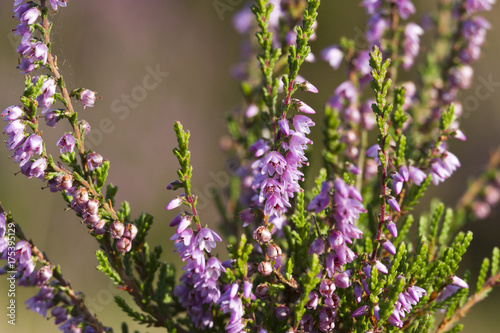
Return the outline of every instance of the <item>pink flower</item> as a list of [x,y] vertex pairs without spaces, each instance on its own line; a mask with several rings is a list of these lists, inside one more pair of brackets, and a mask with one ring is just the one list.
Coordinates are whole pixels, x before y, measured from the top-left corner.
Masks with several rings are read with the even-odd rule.
[[87,89],[84,89],[80,94],[80,100],[81,100],[85,110],[86,107],[93,107],[95,102],[96,97],[94,92]]

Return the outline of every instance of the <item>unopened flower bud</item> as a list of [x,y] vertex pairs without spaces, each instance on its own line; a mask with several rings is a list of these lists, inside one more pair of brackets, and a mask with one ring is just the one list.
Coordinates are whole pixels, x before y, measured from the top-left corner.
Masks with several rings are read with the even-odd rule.
[[309,299],[307,303],[306,302],[306,307],[309,309],[316,309],[319,302],[319,294],[313,291],[309,293]]
[[132,240],[136,237],[138,231],[137,227],[133,224],[130,223],[126,225],[125,228],[124,232],[123,237],[126,237]]
[[265,276],[267,276],[271,274],[273,270],[272,265],[269,261],[262,261],[258,266],[258,271]]
[[123,237],[116,242],[116,246],[117,250],[123,254],[130,251],[132,244],[132,243],[128,238],[124,237]]
[[125,229],[125,225],[119,221],[115,221],[113,222],[112,222],[109,228],[110,234],[112,238],[119,239],[122,237],[123,237]]
[[272,235],[270,231],[264,226],[260,226],[255,230],[253,234],[253,238],[258,241],[266,243],[270,241],[272,237]]
[[67,190],[73,186],[73,179],[71,174],[66,174],[62,177],[62,181],[60,184],[61,189],[66,190]]
[[396,251],[396,249],[394,245],[390,241],[386,240],[382,243],[383,248],[389,253],[392,255],[395,255]]
[[284,305],[279,305],[275,310],[275,314],[278,319],[278,320],[282,321],[286,320],[289,316],[289,308]]
[[166,189],[169,190],[175,190],[181,187],[183,187],[184,184],[178,180],[174,180],[167,185]]
[[256,287],[256,291],[255,292],[258,297],[263,298],[267,297],[268,296],[269,286],[266,284],[260,284]]
[[171,210],[178,207],[182,204],[182,196],[175,198],[168,203],[166,207],[166,210]]
[[282,255],[282,251],[280,247],[274,244],[270,244],[267,248],[266,252],[268,256],[271,260],[275,260],[277,258]]
[[99,201],[95,199],[91,199],[87,202],[86,207],[87,211],[90,215],[94,215],[98,214],[99,205]]
[[343,288],[343,289],[348,288],[351,284],[350,278],[349,277],[347,273],[344,272],[342,273],[335,274],[334,278],[334,282],[336,286],[336,287]]
[[100,166],[101,166],[103,162],[103,158],[100,154],[93,152],[88,154],[86,160],[88,169],[91,171],[96,169]]
[[44,266],[37,271],[35,280],[37,285],[42,285],[46,283],[52,276],[53,274],[51,267],[47,266]]
[[397,237],[398,233],[397,227],[395,223],[391,220],[388,220],[386,223],[386,227],[389,232],[390,232],[393,237]]

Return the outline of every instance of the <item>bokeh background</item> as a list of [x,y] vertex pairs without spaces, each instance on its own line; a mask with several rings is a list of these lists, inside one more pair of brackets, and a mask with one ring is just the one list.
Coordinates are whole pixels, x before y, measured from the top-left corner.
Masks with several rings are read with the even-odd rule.
[[[219,16],[212,0],[155,0],[145,1],[123,0],[97,0],[71,1],[56,15],[53,35],[54,49],[59,59],[59,66],[69,88],[85,87],[97,91],[102,98],[95,107],[79,112],[103,138],[95,134],[93,148],[111,162],[110,181],[119,187],[117,199],[130,201],[134,217],[145,210],[157,217],[149,241],[151,245],[163,244],[165,260],[178,262],[169,240],[172,233],[168,225],[175,213],[165,212],[164,207],[173,195],[164,188],[175,176],[177,165],[171,151],[176,143],[172,128],[173,122],[179,119],[192,133],[191,139],[192,163],[194,167],[194,187],[198,193],[205,193],[206,203],[199,207],[203,222],[220,229],[214,205],[209,200],[210,188],[218,184],[216,176],[225,173],[227,156],[220,148],[220,139],[226,132],[224,115],[239,108],[241,97],[237,83],[230,77],[230,68],[238,61],[241,38],[232,28],[231,16],[243,6],[244,1]],[[0,201],[5,208],[12,211],[24,230],[51,259],[53,263],[59,263],[75,290],[83,291],[104,324],[117,329],[125,318],[131,327],[138,327],[125,317],[113,302],[112,295],[117,293],[104,275],[95,270],[96,243],[72,212],[65,212],[65,204],[60,196],[41,189],[42,182],[17,175],[18,167],[8,158],[9,154],[3,143],[0,147]],[[453,205],[464,190],[470,176],[479,173],[488,159],[488,155],[500,142],[500,89],[496,86],[490,97],[480,100],[477,108],[469,110],[470,117],[461,125],[468,138],[465,143],[452,143],[452,150],[461,159],[462,166],[449,181],[431,190],[447,204]],[[366,16],[356,0],[324,1],[320,8],[318,38],[311,46],[316,55],[324,47],[338,42],[341,36],[354,37],[358,31],[364,31]],[[11,17],[12,1],[0,1],[0,109],[16,103],[23,88],[23,77],[16,68],[17,56],[11,31],[17,23]],[[483,256],[490,256],[492,247],[500,245],[500,230],[499,215],[496,209],[489,219],[465,226],[474,232],[474,240],[462,264],[476,274]],[[17,287],[17,319],[15,328],[9,325],[1,309],[0,332],[58,332],[53,322],[25,309],[24,303],[37,290]],[[303,74],[321,90],[317,97],[308,96],[305,101],[319,110],[338,84],[346,78],[341,70],[334,72],[323,62],[305,65]],[[494,21],[500,14],[500,5],[485,16],[493,23],[481,60],[474,65],[476,76],[500,82],[500,67],[498,63],[500,28]],[[496,291],[465,318],[465,332],[497,332],[500,307],[500,291]],[[168,73],[154,89],[124,110],[124,95],[130,95],[137,86],[141,86],[149,68]],[[63,123],[56,129],[48,128],[43,132],[49,150],[56,151],[55,142],[63,131],[70,131],[69,126]],[[0,309],[7,305],[6,281],[3,277],[0,281]],[[418,9],[433,9],[436,1],[415,1]],[[313,118],[317,122],[315,141],[320,142],[321,112]],[[462,97],[475,96],[475,87],[480,84],[476,78],[472,86]],[[141,327],[140,331],[160,331]],[[423,44],[421,54],[430,46]],[[224,257],[223,245],[218,249]]]

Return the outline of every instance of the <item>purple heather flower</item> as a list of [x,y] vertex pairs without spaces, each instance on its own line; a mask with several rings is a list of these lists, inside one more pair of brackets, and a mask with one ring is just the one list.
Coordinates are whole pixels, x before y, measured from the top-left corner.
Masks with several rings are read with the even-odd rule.
[[58,8],[58,6],[65,7],[67,6],[67,0],[50,0],[51,8],[52,6],[53,10],[57,10]]
[[91,130],[91,126],[90,125],[87,121],[83,120],[82,120],[78,122],[79,127],[82,133],[84,133],[84,135],[88,135],[89,134]]
[[[41,113],[43,114],[47,112],[54,102],[54,97],[53,97],[56,91],[56,87],[57,87],[54,79],[52,78],[47,78],[43,83],[41,87],[41,89],[42,93],[37,97],[37,100],[39,104],[39,108],[43,108],[42,109]],[[33,78],[34,84],[38,81],[38,77]]]
[[387,200],[387,204],[394,210],[398,212],[402,211],[401,210],[399,205],[397,201],[394,197],[390,196],[388,196]]
[[253,233],[253,238],[258,241],[261,242],[266,243],[270,241],[272,237],[272,235],[268,228],[267,228],[264,226],[259,226]]
[[[403,67],[405,69],[409,69],[413,65],[415,57],[418,55],[420,43],[420,37],[425,31],[418,25],[414,23],[409,23],[406,27],[404,33],[405,36],[404,45]],[[402,1],[409,2],[408,0],[404,0]]]
[[334,282],[336,286],[336,287],[346,289],[344,288],[348,288],[351,284],[350,278],[346,272],[342,272],[342,273],[335,274],[333,278],[334,278]]
[[265,154],[270,148],[268,142],[262,139],[260,139],[256,141],[249,149],[250,152],[254,152],[254,156],[257,157],[259,157]]
[[389,240],[385,240],[382,244],[383,248],[389,253],[392,255],[395,255],[396,253],[396,249],[394,245]]
[[286,320],[289,316],[290,311],[289,310],[285,305],[278,305],[275,309],[275,314],[278,319],[278,320],[282,321]]
[[307,303],[306,302],[306,306],[308,309],[312,309],[315,310],[317,307],[319,303],[319,294],[313,291],[309,293],[309,299]]
[[450,277],[452,281],[451,284],[461,288],[465,289],[469,288],[468,284],[465,281],[458,277],[454,275]]
[[254,104],[250,104],[247,108],[245,112],[245,116],[248,118],[251,118],[255,116],[259,113],[259,107]]
[[467,89],[471,86],[474,72],[472,67],[468,65],[463,65],[459,67],[454,67],[450,69],[449,78],[451,83],[457,86],[462,89]]
[[123,235],[125,230],[125,226],[122,222],[118,221],[113,221],[115,222],[112,222],[109,228],[110,234],[112,238],[117,239],[119,239],[124,236]]
[[233,283],[229,289],[221,296],[217,302],[222,312],[225,313],[231,312],[231,316],[228,324],[225,328],[227,333],[235,333],[244,332],[245,324],[242,318],[244,313],[242,302],[238,295],[238,291],[239,287],[237,283]]
[[245,227],[249,225],[250,223],[254,222],[255,218],[255,214],[253,210],[251,208],[247,208],[239,213],[240,218],[244,223],[243,222],[243,227]]
[[282,251],[280,247],[274,244],[270,244],[267,249],[266,252],[268,256],[271,260],[275,260],[282,255]]
[[45,115],[45,117],[46,125],[50,127],[54,127],[57,125],[58,119],[58,115],[53,111],[48,111]]
[[313,109],[308,105],[301,101],[297,99],[292,99],[291,102],[292,103],[297,107],[298,111],[308,114],[314,114],[316,113],[314,109]]
[[410,313],[412,309],[412,306],[417,304],[422,296],[427,294],[424,289],[417,286],[411,286],[404,292],[400,293],[393,312],[388,319],[388,323],[399,328],[403,327],[403,322],[402,320],[405,316],[405,312]]
[[24,113],[24,112],[21,106],[15,105],[14,105],[5,109],[2,113],[2,118],[6,121],[13,121],[19,119]]
[[367,24],[366,38],[370,44],[377,44],[382,37],[385,31],[389,26],[388,21],[381,14],[377,13],[370,18]]
[[117,250],[123,254],[130,251],[132,246],[132,244],[131,240],[125,237],[124,237],[117,240],[116,245]]
[[435,158],[431,161],[431,170],[432,180],[435,185],[437,185],[441,182],[450,177],[455,170],[461,165],[457,157],[453,154],[445,149],[444,146],[440,146],[439,151],[443,156]]
[[86,89],[81,92],[79,97],[83,105],[84,109],[87,107],[93,107],[95,102],[96,97],[94,92],[87,89]]
[[369,309],[368,305],[363,305],[354,311],[351,315],[352,317],[356,317],[368,315],[369,313]]
[[245,34],[249,32],[251,28],[255,18],[249,6],[247,6],[242,9],[236,13],[233,17],[232,21],[233,25],[237,32],[241,34]]
[[336,46],[335,45],[326,48],[321,51],[321,57],[324,61],[328,62],[330,66],[334,69],[338,69],[341,63],[343,58],[343,54],[341,50]]
[[398,8],[399,14],[405,21],[410,15],[415,13],[416,10],[413,4],[410,0],[394,0],[394,2]]
[[489,11],[492,9],[492,5],[497,2],[495,1],[497,0],[466,0],[466,8],[469,14],[471,14],[478,11]]
[[405,180],[402,175],[401,176],[398,172],[394,172],[391,177],[393,180],[393,184],[394,190],[396,195],[399,195],[401,193]]
[[323,332],[330,332],[334,329],[335,325],[335,314],[334,310],[328,307],[324,307],[320,310],[319,317],[319,325],[318,323],[319,329]]
[[267,276],[271,274],[273,270],[273,268],[271,262],[267,261],[262,261],[258,266],[258,271],[265,276]]
[[269,286],[266,284],[259,284],[256,288],[255,292],[258,297],[262,298],[266,298],[268,295],[269,290]]
[[69,153],[73,152],[75,145],[75,140],[74,136],[70,133],[65,133],[57,142],[57,146],[61,147],[60,148],[60,152],[61,154],[65,153]]
[[386,266],[379,261],[377,259],[375,262],[375,266],[379,272],[383,273],[384,274],[388,274],[388,270]]
[[397,237],[398,233],[397,227],[395,223],[393,221],[389,219],[390,220],[386,220],[386,227],[389,232],[390,232],[393,237]]
[[310,134],[310,128],[308,127],[315,126],[315,124],[311,119],[306,116],[302,115],[295,115],[293,119],[293,123],[294,127],[297,132],[306,134]]
[[361,5],[366,8],[367,13],[370,15],[372,15],[376,13],[376,12],[379,8],[381,4],[381,0],[363,0]]
[[290,135],[289,123],[287,119],[285,118],[283,118],[278,121],[278,125],[283,134],[286,136]]
[[100,154],[93,152],[92,152],[87,155],[86,160],[88,168],[91,171],[96,169],[100,166],[101,166],[103,162],[103,158]]
[[19,19],[23,23],[30,25],[34,24],[36,20],[37,20],[41,13],[40,9],[38,7],[34,6],[23,12]]
[[346,101],[350,104],[354,103],[356,99],[357,95],[357,91],[352,82],[350,81],[345,81],[338,86],[334,92],[334,96],[330,99],[329,103],[333,108],[340,109],[342,108],[345,101]]
[[251,281],[245,280],[243,284],[243,294],[244,298],[250,299],[252,293],[252,289],[253,285]]
[[322,238],[318,238],[314,240],[309,249],[308,254],[311,255],[314,253],[319,255],[323,253],[324,252],[325,244],[324,240]]
[[304,78],[299,75],[297,75],[295,82],[297,84],[301,87],[304,91],[314,93],[318,93],[318,89],[311,83]]
[[43,285],[52,277],[53,271],[52,273],[52,268],[49,266],[44,266],[37,271],[35,275],[35,284],[39,286]]
[[135,239],[136,236],[138,231],[137,227],[133,224],[129,223],[125,225],[125,227],[123,237],[126,237],[130,239],[131,240]]
[[29,178],[34,177],[39,178],[43,178],[45,171],[47,168],[47,162],[45,158],[40,158],[33,162],[33,163],[30,168],[29,174]]
[[206,250],[207,252],[211,252],[211,248],[212,249],[216,247],[216,241],[222,241],[221,237],[214,231],[208,228],[202,228],[198,233],[196,237],[195,242],[196,246],[198,246],[201,251]]
[[325,181],[322,185],[321,190],[319,194],[313,198],[307,207],[307,210],[313,210],[317,213],[321,212],[322,211],[329,205],[331,201],[331,197],[329,193],[330,191],[333,187],[333,182],[329,181]]
[[420,186],[422,183],[427,177],[426,173],[416,167],[410,166],[409,169],[409,177],[412,181],[414,183],[418,186]]
[[54,318],[55,316],[55,324],[57,325],[66,321],[69,317],[69,316],[67,313],[67,309],[63,307],[53,307],[51,311],[51,314]]
[[24,131],[25,125],[19,120],[15,120],[5,127],[5,133],[9,135],[9,137],[6,143],[7,148],[11,151],[16,149],[20,147],[23,142],[25,138],[25,134]]
[[[178,207],[182,204],[183,201],[185,196],[183,195],[180,196],[173,199],[167,204],[166,209],[166,210],[170,210],[174,209]],[[172,224],[171,226],[173,226]],[[173,224],[173,221],[172,222]]]
[[276,173],[280,175],[282,175],[287,165],[287,163],[285,159],[281,154],[276,151],[270,151],[266,156],[264,159],[264,165],[262,169],[262,173],[268,173],[269,176],[273,176]]
[[42,286],[38,294],[31,298],[26,301],[26,305],[28,309],[33,311],[45,317],[47,310],[53,306],[54,289],[50,287]]

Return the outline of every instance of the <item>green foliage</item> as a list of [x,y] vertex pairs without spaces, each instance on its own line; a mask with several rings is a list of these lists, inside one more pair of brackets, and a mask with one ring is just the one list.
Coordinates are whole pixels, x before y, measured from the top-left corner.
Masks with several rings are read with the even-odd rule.
[[108,259],[104,253],[100,250],[96,250],[96,257],[99,263],[99,264],[96,268],[97,270],[102,272],[111,279],[114,283],[114,284],[119,285],[122,283],[121,279],[118,273],[111,267],[110,267]]

